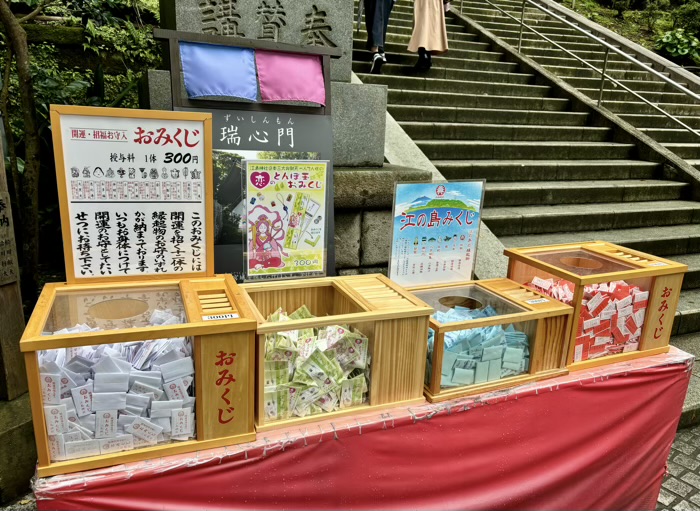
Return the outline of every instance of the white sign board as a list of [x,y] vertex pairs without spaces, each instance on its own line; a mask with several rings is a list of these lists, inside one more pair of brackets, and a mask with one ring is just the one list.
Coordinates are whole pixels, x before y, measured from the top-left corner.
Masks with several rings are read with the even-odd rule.
[[208,201],[211,196],[211,163],[210,138],[211,116],[202,114],[53,106],[52,117],[68,281],[127,277],[208,274],[213,271],[210,259],[211,246],[208,239],[213,229]]

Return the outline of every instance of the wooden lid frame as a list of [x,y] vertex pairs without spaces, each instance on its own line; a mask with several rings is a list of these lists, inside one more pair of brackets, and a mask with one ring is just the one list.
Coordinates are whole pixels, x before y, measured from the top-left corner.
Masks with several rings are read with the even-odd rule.
[[[512,261],[517,261],[567,280],[577,285],[584,285],[628,279],[667,275],[687,272],[688,268],[686,265],[600,240],[591,242],[568,244],[539,246],[504,250],[504,254]],[[580,250],[634,267],[626,270],[582,276],[532,257],[543,252],[555,252],[564,250]]]

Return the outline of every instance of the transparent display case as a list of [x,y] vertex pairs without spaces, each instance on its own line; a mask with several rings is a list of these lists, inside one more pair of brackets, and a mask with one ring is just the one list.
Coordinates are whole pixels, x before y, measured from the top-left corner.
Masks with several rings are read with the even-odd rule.
[[569,333],[568,366],[572,369],[580,369],[668,351],[668,344],[686,266],[667,260],[604,242],[591,242],[582,244],[549,246],[506,250],[506,255],[510,258],[508,278],[574,307],[574,318]]
[[503,388],[568,373],[563,366],[566,352],[566,334],[573,309],[506,279],[497,279],[431,287],[427,286],[411,289],[416,296],[434,308],[428,340],[425,386],[426,397],[432,402]]
[[432,308],[381,275],[368,275],[353,277],[336,277],[294,281],[242,284],[258,319],[258,367],[256,425],[259,431],[336,416],[351,414],[365,409],[423,402],[422,390],[428,322]]
[[255,320],[239,288],[230,277],[211,277],[200,279],[80,285],[48,284],[43,291],[20,344],[26,359],[39,461],[38,474],[45,476],[252,440],[255,436],[253,424],[253,383]]

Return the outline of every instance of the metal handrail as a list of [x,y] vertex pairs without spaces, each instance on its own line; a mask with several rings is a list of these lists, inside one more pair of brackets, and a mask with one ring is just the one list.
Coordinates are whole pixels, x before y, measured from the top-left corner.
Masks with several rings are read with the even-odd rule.
[[[611,45],[603,40],[530,0],[523,0],[520,20],[489,0],[481,0],[520,24],[517,50],[521,52],[523,29],[526,28],[548,42],[601,75],[597,105],[601,106],[603,102],[605,79],[610,80],[614,85],[623,89],[676,123],[700,138],[700,132],[692,128],[676,117],[645,98],[608,74],[607,67],[609,60],[609,55],[611,51],[618,54],[639,67],[659,78],[666,83],[696,100],[700,102],[700,96],[678,83]],[[524,19],[526,4],[530,4],[539,10],[551,16],[596,42],[605,48],[604,64],[602,70],[596,67],[527,24]],[[463,0],[460,1],[460,14],[463,14]]]

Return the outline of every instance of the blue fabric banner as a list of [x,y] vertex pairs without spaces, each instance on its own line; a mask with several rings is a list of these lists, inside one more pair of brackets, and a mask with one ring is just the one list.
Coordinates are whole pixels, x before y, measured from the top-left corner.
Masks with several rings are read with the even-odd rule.
[[198,43],[180,42],[180,53],[185,86],[188,96],[194,98],[213,96],[235,97],[254,101],[258,99],[258,92],[255,64],[254,50],[250,49]]

